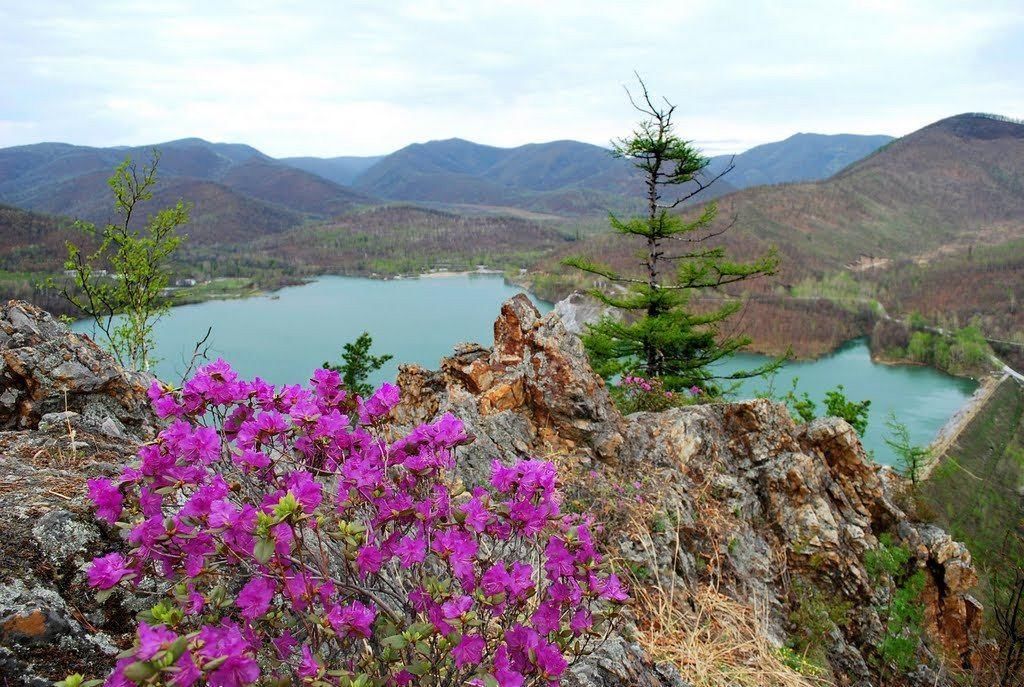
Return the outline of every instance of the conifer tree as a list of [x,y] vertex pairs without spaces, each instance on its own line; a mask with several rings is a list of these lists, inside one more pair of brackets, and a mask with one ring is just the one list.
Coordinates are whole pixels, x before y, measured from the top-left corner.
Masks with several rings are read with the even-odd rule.
[[721,306],[700,313],[690,307],[690,297],[699,290],[712,289],[776,272],[777,260],[774,250],[752,262],[732,262],[721,247],[708,247],[705,242],[725,232],[733,223],[721,228],[716,225],[717,203],[711,202],[695,218],[674,210],[712,185],[733,168],[732,163],[714,177],[700,174],[710,163],[691,143],[676,135],[672,119],[676,107],[670,103],[656,104],[640,77],[640,99],[627,92],[631,103],[644,117],[630,136],[612,142],[615,156],[629,161],[643,176],[647,214],[624,220],[611,214],[611,228],[625,239],[641,239],[643,246],[640,274],[626,274],[578,255],[563,263],[607,280],[615,290],[594,289],[591,293],[603,303],[627,312],[622,322],[608,317],[589,327],[583,339],[596,371],[606,378],[619,374],[640,374],[661,380],[667,390],[680,390],[695,386],[714,391],[714,379],[738,379],[762,374],[778,364],[722,376],[716,375],[709,366],[750,343],[745,336],[721,335],[719,325],[743,306],[737,299],[727,299]]

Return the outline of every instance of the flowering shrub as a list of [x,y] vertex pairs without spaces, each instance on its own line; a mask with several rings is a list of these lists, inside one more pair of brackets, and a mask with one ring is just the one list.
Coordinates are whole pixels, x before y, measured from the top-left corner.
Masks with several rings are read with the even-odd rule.
[[173,420],[118,479],[90,479],[89,494],[99,518],[122,528],[130,548],[95,558],[88,570],[89,583],[104,595],[120,584],[157,590],[159,602],[141,616],[135,646],[120,656],[106,686],[144,684],[240,686],[256,683],[354,686],[457,685],[501,686],[556,685],[573,659],[590,651],[605,634],[627,594],[616,576],[603,571],[586,518],[561,514],[554,465],[529,459],[510,466],[494,461],[489,487],[467,491],[447,481],[459,445],[469,442],[461,422],[450,414],[401,436],[386,418],[399,400],[398,388],[386,384],[366,399],[347,396],[337,371],[317,369],[308,388],[242,380],[221,360],[205,366],[178,391],[154,383],[149,393],[158,414]]
[[660,411],[673,407],[677,407],[690,404],[702,397],[703,393],[700,387],[695,386],[690,389],[688,394],[666,391],[661,380],[657,378],[648,379],[640,376],[627,375],[622,378],[617,386],[613,388],[613,393],[620,409],[627,414],[635,412]]

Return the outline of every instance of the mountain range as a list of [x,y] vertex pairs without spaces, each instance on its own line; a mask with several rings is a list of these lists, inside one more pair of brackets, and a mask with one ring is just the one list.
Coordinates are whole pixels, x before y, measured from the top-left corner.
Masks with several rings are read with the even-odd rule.
[[212,143],[199,139],[184,139],[151,146],[102,148],[46,143],[0,149],[0,203],[45,213],[103,222],[113,217],[113,206],[106,182],[115,166],[128,157],[140,164],[149,160],[153,148],[159,149],[158,183],[154,199],[156,206],[164,206],[184,197],[195,205],[189,232],[191,239],[203,243],[243,239],[254,234],[275,233],[308,221],[342,214],[371,200],[358,193],[324,178],[274,160],[248,145]]
[[[272,234],[308,221],[342,216],[356,208],[397,201],[478,213],[527,212],[541,218],[603,216],[610,210],[626,211],[635,207],[639,188],[635,172],[625,161],[614,158],[608,149],[572,140],[501,148],[455,139],[411,145],[383,157],[284,158],[278,161],[245,144],[212,143],[191,137],[150,146],[99,148],[57,143],[44,143],[0,149],[0,203],[41,212],[102,222],[110,218],[112,209],[105,183],[113,168],[128,156],[139,163],[148,159],[153,148],[160,149],[158,204],[184,197],[196,203],[190,234],[201,243],[241,239],[248,235]],[[830,136],[799,134],[787,140],[755,148],[736,157],[734,171],[712,187],[718,196],[754,183],[774,183],[821,178],[867,154],[889,139],[875,136]],[[729,161],[723,156],[712,159],[708,169],[716,173]]]
[[[439,266],[462,269],[481,263],[503,268],[531,267],[534,288],[549,296],[563,295],[558,259],[570,253],[582,253],[626,267],[634,263],[633,249],[606,232],[590,235],[596,227],[606,227],[605,213],[635,203],[637,181],[626,164],[599,146],[569,140],[500,149],[459,139],[414,144],[386,156],[274,159],[249,146],[185,139],[161,144],[160,179],[154,208],[182,198],[195,203],[181,270],[196,277],[270,275],[276,280],[327,271],[360,274],[408,273]],[[787,305],[837,293],[862,301],[878,299],[893,307],[962,321],[980,314],[989,331],[1008,335],[1024,330],[1024,310],[1016,304],[1024,282],[1024,124],[989,115],[964,114],[942,120],[904,137],[801,134],[736,155],[728,182],[716,184],[722,220],[736,222],[720,239],[736,256],[754,256],[775,245],[783,258],[779,277],[746,287],[760,296],[787,299]],[[114,213],[105,180],[124,157],[145,160],[151,147],[92,148],[55,142],[0,149],[0,205],[0,273],[58,270],[69,216],[103,222]],[[802,328],[833,328],[824,338],[851,334],[837,324],[845,315],[808,310]],[[783,326],[778,309],[761,314],[766,327]],[[730,161],[721,155],[711,159],[707,174],[714,174]]]
[[735,167],[727,176],[728,183],[738,189],[761,185],[820,180],[831,176],[846,167],[866,157],[894,139],[889,135],[867,135],[798,133],[782,141],[759,145],[735,156],[721,155],[712,158],[708,168],[709,173],[715,174],[724,169],[731,161]]

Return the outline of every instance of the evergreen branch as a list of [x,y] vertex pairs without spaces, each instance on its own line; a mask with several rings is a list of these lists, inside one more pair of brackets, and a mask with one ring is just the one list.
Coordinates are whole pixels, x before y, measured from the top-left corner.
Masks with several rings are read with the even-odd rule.
[[562,260],[560,264],[586,272],[600,276],[615,282],[634,283],[644,283],[640,280],[623,277],[614,271],[611,267],[594,262],[582,256],[572,256]]

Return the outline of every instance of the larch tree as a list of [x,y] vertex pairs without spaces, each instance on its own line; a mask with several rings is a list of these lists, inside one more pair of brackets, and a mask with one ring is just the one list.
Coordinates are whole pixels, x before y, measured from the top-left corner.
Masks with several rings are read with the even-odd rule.
[[641,97],[636,98],[627,90],[631,103],[644,117],[630,136],[613,142],[613,154],[631,163],[641,173],[645,191],[646,214],[625,219],[610,215],[611,228],[626,239],[641,239],[643,246],[638,273],[627,274],[579,255],[562,263],[604,279],[611,288],[593,288],[592,295],[607,305],[627,312],[622,320],[606,317],[589,327],[583,339],[595,370],[607,379],[620,374],[639,374],[660,380],[668,391],[695,387],[712,392],[716,380],[745,378],[759,375],[777,365],[771,364],[752,370],[719,375],[710,366],[751,343],[746,336],[723,335],[719,325],[742,307],[741,301],[727,297],[720,306],[698,312],[689,302],[696,291],[715,289],[756,277],[774,274],[778,263],[774,250],[752,262],[731,261],[722,247],[712,247],[706,242],[724,233],[734,222],[719,227],[717,203],[711,202],[696,216],[678,212],[679,207],[711,186],[734,167],[732,163],[715,175],[702,175],[710,162],[696,147],[676,134],[672,119],[676,108],[671,103],[657,104],[640,78]]

